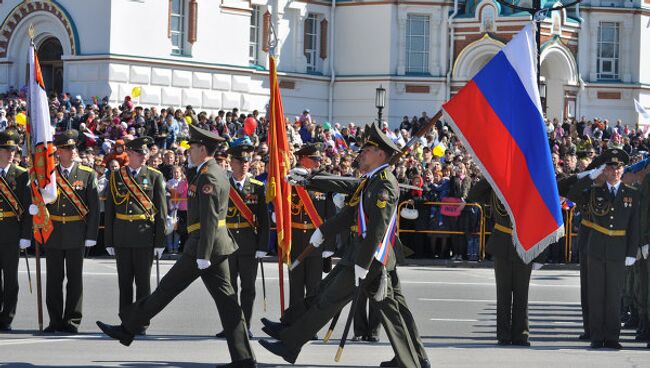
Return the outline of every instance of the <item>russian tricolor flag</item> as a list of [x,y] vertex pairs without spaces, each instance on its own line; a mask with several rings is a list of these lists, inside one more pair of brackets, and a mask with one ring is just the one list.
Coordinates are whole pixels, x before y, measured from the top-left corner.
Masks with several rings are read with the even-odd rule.
[[513,241],[520,257],[528,264],[549,245],[559,240],[565,234],[559,196],[546,133],[536,78],[536,45],[534,35],[534,25],[530,23],[512,39],[471,81],[443,106],[447,120],[481,167],[483,173],[505,206],[513,222]]

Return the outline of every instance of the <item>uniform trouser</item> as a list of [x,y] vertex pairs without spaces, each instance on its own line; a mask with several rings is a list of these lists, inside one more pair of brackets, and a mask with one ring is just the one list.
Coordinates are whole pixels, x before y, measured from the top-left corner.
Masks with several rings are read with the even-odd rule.
[[620,304],[625,276],[625,267],[623,261],[606,261],[596,257],[588,256],[589,278],[588,283],[591,341],[598,342],[607,341],[618,342],[620,334]]
[[354,316],[354,336],[367,337],[372,336],[377,337],[379,333],[379,328],[381,321],[381,316],[376,304],[374,303],[368,303],[368,297],[373,298],[372,294],[370,297],[364,289],[360,292]]
[[428,357],[412,314],[406,302],[406,300],[402,292],[401,285],[396,269],[389,272],[390,280],[392,285],[394,297],[398,304],[400,313],[406,325],[408,332],[418,356],[419,361],[421,362],[428,359]]
[[645,333],[648,310],[647,300],[648,296],[648,277],[647,260],[642,258],[637,260],[633,267],[635,273],[634,294],[634,302],[637,308],[640,322],[639,329],[640,332]]
[[115,253],[118,276],[119,296],[119,309],[120,311],[134,302],[133,284],[135,283],[136,293],[135,301],[141,299],[151,294],[151,289],[150,282],[153,257],[153,248],[149,247],[115,247]]
[[[69,324],[77,327],[80,325],[82,317],[82,307],[83,285],[82,279],[84,252],[85,247],[79,247],[70,249],[60,249],[48,248],[46,254],[46,304],[50,320],[50,324],[56,328],[62,328]],[[65,308],[63,298],[63,282],[64,276],[67,278]]]
[[15,315],[19,289],[18,278],[18,269],[20,250],[17,244],[0,244],[0,325],[10,325]]
[[530,276],[532,269],[530,265],[526,265],[520,262],[495,257],[494,263],[496,283],[497,299],[497,339],[509,341],[528,341],[529,334],[528,313],[528,296]]
[[[281,340],[290,350],[299,351],[338,311],[342,310],[353,297],[355,289],[354,284],[354,265],[336,265],[340,269],[332,279],[327,280],[327,287],[322,289],[317,301],[289,327],[285,328],[280,334]],[[377,302],[370,298],[371,303],[378,303],[382,318],[382,323],[395,352],[399,367],[419,367],[418,357],[405,322],[400,313],[400,309],[393,290],[392,280],[388,284],[388,292],[383,301]],[[381,266],[378,262],[373,261],[367,276],[360,286],[361,289],[367,289],[372,295],[377,289],[379,284],[381,272]]]
[[590,336],[589,319],[588,287],[587,283],[589,276],[588,270],[587,251],[588,228],[580,224],[578,241],[580,266],[579,270],[580,278],[580,292],[583,327],[585,335]]
[[318,251],[318,256],[307,257],[293,270],[289,272],[289,284],[290,288],[289,293],[289,304],[291,308],[295,308],[296,313],[302,314],[307,308],[305,299],[307,295],[311,295],[315,292],[322,277],[323,261]]
[[[239,297],[245,320],[248,329],[250,329],[250,324],[256,292],[255,284],[257,273],[257,265],[258,263],[254,255],[239,255],[239,251],[228,256],[230,271],[230,282],[233,288],[235,295],[239,295]],[[241,282],[241,292],[238,292],[238,284],[237,279],[238,275]]]
[[232,361],[248,359],[254,359],[247,333],[242,311],[230,282],[229,266],[226,255],[211,259],[211,266],[203,270],[198,270],[195,257],[183,254],[161,280],[160,284],[152,294],[125,308],[120,314],[124,328],[133,335],[139,332],[155,316],[161,311],[177,296],[195,280],[200,277],[215,302],[223,327]]

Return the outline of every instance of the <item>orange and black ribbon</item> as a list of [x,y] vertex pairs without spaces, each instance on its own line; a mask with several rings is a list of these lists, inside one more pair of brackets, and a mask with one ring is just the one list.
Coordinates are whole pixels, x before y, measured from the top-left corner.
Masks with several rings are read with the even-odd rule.
[[81,198],[76,192],[71,185],[61,172],[59,166],[57,166],[57,171],[56,180],[61,193],[71,202],[81,217],[85,219],[86,215],[88,214],[89,210],[87,206]]
[[294,186],[296,192],[300,199],[303,204],[304,208],[308,215],[311,221],[316,227],[320,227],[323,222],[314,205],[312,199],[307,191],[302,187]]
[[10,187],[4,178],[0,176],[0,194],[4,199],[11,207],[13,212],[16,213],[18,220],[20,220],[24,210],[17,197],[13,190]]
[[145,213],[145,214],[150,221],[154,221],[154,216],[157,210],[154,205],[152,201],[134,179],[130,175],[126,166],[124,166],[119,170],[120,178],[126,186],[128,191],[134,198],[136,203]]
[[231,185],[229,192],[229,197],[232,202],[247,222],[254,228],[256,228],[255,217],[253,213],[250,209],[245,203],[236,189]]

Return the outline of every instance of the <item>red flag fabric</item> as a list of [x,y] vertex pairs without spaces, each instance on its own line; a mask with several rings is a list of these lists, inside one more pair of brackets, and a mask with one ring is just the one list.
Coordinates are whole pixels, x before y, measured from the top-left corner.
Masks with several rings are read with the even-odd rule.
[[269,149],[269,169],[266,196],[267,202],[272,202],[275,211],[279,258],[285,262],[290,262],[291,240],[291,213],[290,209],[291,187],[286,179],[290,166],[290,153],[286,129],[285,120],[277,75],[275,58],[270,55],[270,92],[268,141]]
[[54,202],[57,197],[57,191],[55,171],[54,146],[52,142],[53,132],[50,123],[49,107],[41,70],[33,44],[30,48],[29,115],[29,123],[27,127],[28,140],[30,140],[33,148],[32,167],[30,172],[31,182],[32,203],[37,208],[37,213],[30,212],[33,216],[33,231],[35,240],[40,244],[44,244],[51,234],[53,227],[45,205]]

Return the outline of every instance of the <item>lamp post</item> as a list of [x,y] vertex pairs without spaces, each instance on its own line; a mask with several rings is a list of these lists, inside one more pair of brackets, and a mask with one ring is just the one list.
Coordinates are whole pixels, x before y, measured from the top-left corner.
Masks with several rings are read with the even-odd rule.
[[378,110],[378,122],[381,126],[382,120],[382,111],[385,106],[385,104],[386,90],[380,84],[380,87],[376,88],[375,105]]

